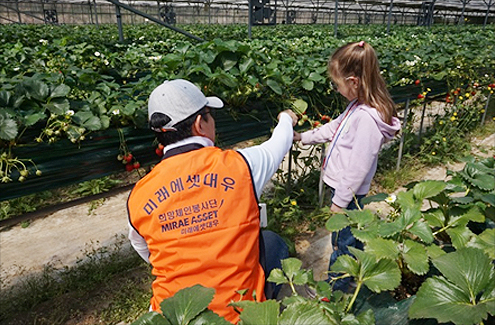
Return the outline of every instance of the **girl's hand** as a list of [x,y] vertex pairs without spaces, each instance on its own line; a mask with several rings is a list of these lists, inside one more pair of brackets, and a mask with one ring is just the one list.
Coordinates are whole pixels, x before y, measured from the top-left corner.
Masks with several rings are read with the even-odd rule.
[[339,212],[343,209],[341,207],[337,206],[338,205],[332,203],[331,207],[330,208],[331,211],[334,212]]
[[301,141],[301,134],[295,131],[293,133],[293,141]]

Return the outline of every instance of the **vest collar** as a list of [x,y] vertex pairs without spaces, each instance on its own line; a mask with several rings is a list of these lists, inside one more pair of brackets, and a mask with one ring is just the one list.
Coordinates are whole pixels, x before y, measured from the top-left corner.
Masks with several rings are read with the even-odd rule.
[[163,155],[162,160],[180,154],[199,149],[204,148],[204,146],[200,144],[196,143],[189,143],[191,144],[186,144],[182,146],[173,148],[169,150]]
[[214,144],[209,138],[198,136],[192,136],[167,146],[163,149],[164,153],[162,160],[175,155],[187,152],[205,147],[214,146]]

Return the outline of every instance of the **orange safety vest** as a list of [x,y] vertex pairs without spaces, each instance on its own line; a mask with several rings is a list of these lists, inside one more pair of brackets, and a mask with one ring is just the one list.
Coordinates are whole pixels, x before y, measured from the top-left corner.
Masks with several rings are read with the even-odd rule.
[[259,209],[249,166],[241,154],[232,150],[223,151],[215,147],[205,147],[164,159],[147,175],[137,183],[131,192],[128,201],[128,211],[131,224],[146,241],[150,252],[149,261],[153,267],[152,274],[157,276],[152,285],[153,293],[151,304],[153,310],[159,311],[162,300],[172,296],[181,289],[198,284],[215,289],[216,293],[209,308],[230,322],[237,323],[239,319],[238,315],[232,307],[226,307],[230,302],[239,300],[240,296],[236,290],[250,289],[243,299],[251,299],[255,289],[257,301],[264,301],[265,274],[260,263],[260,253],[259,238],[260,234]]

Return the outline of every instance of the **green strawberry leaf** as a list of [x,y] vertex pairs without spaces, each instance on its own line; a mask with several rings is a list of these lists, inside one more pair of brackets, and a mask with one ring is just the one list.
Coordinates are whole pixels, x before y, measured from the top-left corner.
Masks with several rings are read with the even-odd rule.
[[283,93],[282,89],[279,83],[276,81],[272,79],[268,79],[267,82],[267,84],[270,88],[274,92],[278,95],[282,95]]
[[249,323],[253,325],[268,324],[322,324],[337,325],[338,323],[336,319],[332,316],[324,312],[317,304],[310,302],[306,302],[304,303],[298,303],[289,305],[282,313],[279,318],[279,322],[269,323],[264,323],[260,322],[256,323]]
[[163,300],[160,306],[163,314],[170,322],[173,325],[187,324],[201,313],[206,310],[213,298],[215,291],[213,288],[206,288],[200,285],[196,285],[179,291],[173,296]]
[[307,102],[302,99],[298,98],[292,102],[292,107],[295,112],[300,115],[303,115],[306,111],[308,107],[308,106]]
[[195,318],[190,322],[189,321],[188,325],[202,325],[206,324],[219,325],[230,325],[232,324],[225,319],[212,311],[208,309],[201,313]]
[[417,297],[409,309],[409,317],[414,318],[436,318],[440,323],[451,322],[459,325],[478,324],[488,317],[489,313],[493,315],[495,308],[495,275],[490,258],[480,250],[472,248],[464,248],[452,253],[446,254],[432,261],[444,276],[435,276],[426,280],[421,286],[417,293]]
[[287,283],[289,282],[282,270],[278,268],[274,268],[270,273],[268,279],[267,277],[267,281],[272,282],[278,285],[281,284]]
[[346,215],[342,214],[333,214],[327,221],[325,225],[327,230],[331,232],[333,232],[341,230],[350,225],[350,223]]
[[444,226],[445,222],[445,218],[444,214],[440,208],[434,208],[436,209],[431,209],[424,213],[423,216],[430,226],[440,228]]
[[294,278],[299,272],[301,269],[302,265],[302,261],[296,258],[288,258],[281,261],[282,267],[282,269],[284,273],[291,283],[292,281],[293,283]]
[[18,133],[18,127],[16,123],[13,119],[0,115],[0,139],[7,140],[14,140]]
[[302,86],[305,90],[309,91],[313,90],[314,86],[314,82],[310,80],[306,80],[308,79],[302,81]]
[[477,236],[474,236],[467,245],[468,247],[472,247],[481,249],[490,256],[491,259],[495,260],[495,228],[491,228],[493,229],[487,229]]
[[135,321],[130,325],[171,325],[171,323],[160,314],[156,312],[149,312],[140,317]]
[[385,199],[389,197],[389,195],[385,193],[381,193],[374,195],[365,197],[361,200],[361,204],[366,205],[375,202],[381,202],[385,200]]
[[446,182],[440,181],[429,180],[427,181],[421,182],[415,185],[413,189],[413,193],[415,198],[420,202],[421,202],[425,199],[433,197],[437,195],[444,190],[446,186]]
[[404,243],[402,257],[403,255],[404,260],[407,264],[408,269],[414,273],[420,275],[426,274],[429,270],[429,266],[428,255],[426,250],[424,246],[420,244],[410,240],[406,240]]
[[396,242],[378,237],[367,242],[366,244],[365,251],[374,254],[378,259],[384,258],[388,258],[394,260],[398,257],[399,253],[398,247]]
[[431,245],[426,247],[427,252],[430,259],[433,259],[443,255],[447,253],[439,246],[434,244]]
[[426,222],[419,221],[415,223],[414,223],[412,227],[409,230],[410,233],[418,237],[425,243],[429,244],[433,242],[434,238],[432,231],[430,227]]
[[59,85],[53,89],[50,95],[51,98],[65,97],[69,94],[70,90],[70,87],[64,84],[61,84]]
[[446,230],[447,234],[450,236],[452,244],[456,249],[459,249],[465,247],[471,238],[474,234],[465,226],[460,226],[458,227],[450,228]]
[[377,260],[374,255],[349,247],[351,253],[355,255],[360,262],[360,275],[359,279],[372,291],[378,293],[382,291],[391,290],[395,289],[400,284],[401,278],[401,273],[396,262],[386,258]]
[[[280,303],[275,300],[267,300],[261,303],[257,303],[250,301],[244,301],[237,303],[231,304],[243,308],[240,317],[242,324],[248,325],[267,324],[277,324],[277,321],[280,308]],[[205,324],[211,324],[210,322]]]
[[66,111],[70,109],[70,104],[68,100],[64,98],[55,98],[48,103],[43,105],[45,109],[46,109],[52,113],[57,115],[61,115],[65,114]]
[[35,124],[39,121],[44,119],[46,117],[45,113],[33,113],[35,114],[30,114],[26,116],[25,115],[24,124],[27,126],[31,126]]

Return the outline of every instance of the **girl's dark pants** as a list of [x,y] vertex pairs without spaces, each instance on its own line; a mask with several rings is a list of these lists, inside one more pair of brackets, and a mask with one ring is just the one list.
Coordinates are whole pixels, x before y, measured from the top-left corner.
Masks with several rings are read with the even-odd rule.
[[[354,237],[351,232],[351,227],[349,226],[337,232],[332,232],[332,241],[333,251],[331,255],[328,269],[329,271],[329,277],[327,281],[331,281],[331,277],[336,277],[342,274],[330,272],[331,267],[335,262],[339,256],[346,254],[347,255],[351,255],[348,248],[351,246],[363,250],[363,243]],[[346,277],[348,278],[340,279],[333,283],[333,290],[338,290],[347,292],[351,281],[351,277]],[[361,209],[362,208],[361,199],[365,197],[365,195],[357,195],[346,208],[348,210],[357,210],[356,198]],[[335,190],[332,188],[328,188],[326,192],[326,196],[330,195],[331,200],[333,198]]]

